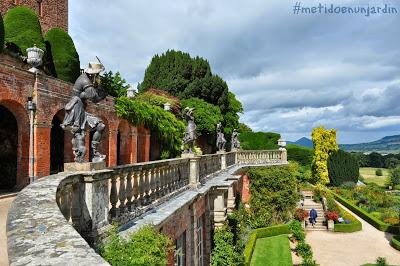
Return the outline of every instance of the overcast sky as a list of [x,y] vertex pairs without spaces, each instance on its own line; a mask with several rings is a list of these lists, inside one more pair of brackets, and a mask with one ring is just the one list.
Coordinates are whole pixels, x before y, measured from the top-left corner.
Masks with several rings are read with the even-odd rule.
[[[356,1],[320,0],[324,4],[340,4],[347,6],[365,5],[369,2],[370,6],[387,4],[398,9],[398,14],[385,14],[365,16],[360,14],[323,14],[319,15],[293,14],[294,1],[282,0],[171,0],[115,0],[69,0],[69,30],[79,53],[82,67],[98,55],[108,70],[119,71],[132,85],[142,81],[145,70],[153,55],[162,53],[169,49],[180,50],[209,59],[214,74],[221,75],[246,108],[240,120],[258,131],[272,131],[281,133],[287,140],[295,140],[303,136],[309,137],[312,128],[319,125],[338,129],[339,143],[353,143],[375,140],[387,135],[400,134],[400,2],[393,0],[383,1]],[[304,6],[311,6],[319,1],[307,0],[300,2]]]

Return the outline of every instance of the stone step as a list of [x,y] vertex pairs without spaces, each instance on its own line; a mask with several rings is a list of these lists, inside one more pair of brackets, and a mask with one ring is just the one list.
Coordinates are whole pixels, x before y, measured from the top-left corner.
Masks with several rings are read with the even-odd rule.
[[328,229],[326,228],[314,228],[310,227],[312,228],[306,228],[306,231],[325,231]]

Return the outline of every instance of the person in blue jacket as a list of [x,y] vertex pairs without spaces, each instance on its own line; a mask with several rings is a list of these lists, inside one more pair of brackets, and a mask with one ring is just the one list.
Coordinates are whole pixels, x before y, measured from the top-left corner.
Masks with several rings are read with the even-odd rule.
[[313,207],[310,211],[310,221],[313,227],[314,227],[314,226],[316,223],[316,219],[318,215],[317,216],[317,212]]

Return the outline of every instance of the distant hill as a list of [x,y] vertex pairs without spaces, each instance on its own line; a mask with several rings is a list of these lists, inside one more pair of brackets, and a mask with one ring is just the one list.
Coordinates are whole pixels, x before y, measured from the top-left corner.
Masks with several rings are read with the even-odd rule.
[[396,135],[392,136],[387,136],[379,140],[371,142],[366,143],[352,144],[341,144],[339,145],[341,149],[343,149],[347,151],[352,151],[368,153],[372,152],[387,153],[399,153],[400,151],[400,135]]
[[312,140],[309,139],[305,137],[303,137],[294,142],[289,141],[286,143],[291,144],[297,144],[295,145],[311,148],[313,148],[313,145]]

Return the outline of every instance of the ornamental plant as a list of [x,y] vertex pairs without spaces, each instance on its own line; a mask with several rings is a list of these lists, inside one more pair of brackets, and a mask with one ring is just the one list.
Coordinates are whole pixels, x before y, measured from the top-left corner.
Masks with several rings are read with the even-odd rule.
[[34,11],[27,7],[23,6],[19,6],[11,9],[5,14],[4,19],[5,42],[7,47],[13,47],[14,51],[12,52],[16,52],[26,56],[26,49],[34,46],[35,45],[44,51],[46,51],[44,40],[42,35],[41,26],[37,15]]
[[214,246],[212,250],[211,257],[211,266],[231,266],[240,265],[242,260],[241,255],[236,250],[234,244],[234,235],[231,231],[230,227],[228,225],[224,225],[224,226],[220,228],[216,228],[214,232],[213,239]]
[[67,81],[72,83],[77,79],[80,74],[80,65],[79,56],[75,48],[74,42],[67,32],[60,28],[52,28],[46,33],[45,38],[45,43],[46,45],[48,60],[46,61],[50,62],[50,72],[56,77],[62,80]]
[[359,176],[359,166],[356,158],[351,154],[342,150],[332,151],[329,156],[328,163],[328,169],[330,184],[334,186],[339,186],[347,182],[357,183]]
[[331,220],[336,221],[338,220],[339,216],[338,212],[334,211],[327,211],[326,213],[325,211],[325,215],[327,219],[327,220]]
[[332,129],[333,130],[327,130],[323,127],[313,128],[312,135],[312,139],[314,147],[314,155],[312,165],[312,172],[314,181],[323,185],[329,184],[328,161],[330,153],[338,150],[338,146],[336,142],[336,130]]
[[300,208],[296,209],[294,216],[295,219],[299,221],[304,221],[309,215],[310,214],[306,211]]

